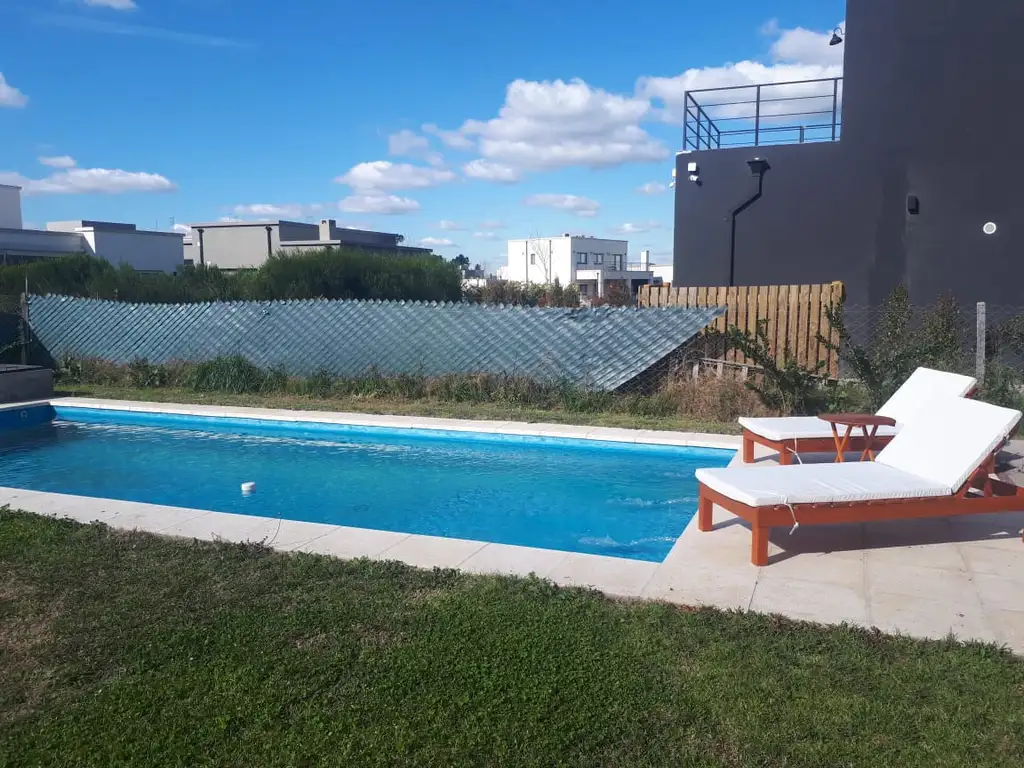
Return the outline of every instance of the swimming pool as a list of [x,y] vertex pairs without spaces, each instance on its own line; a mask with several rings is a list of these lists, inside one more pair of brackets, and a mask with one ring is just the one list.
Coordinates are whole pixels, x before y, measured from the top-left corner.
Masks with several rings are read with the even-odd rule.
[[[476,540],[661,562],[696,511],[696,467],[726,466],[733,451],[527,436],[354,426],[316,422],[287,422],[83,408],[45,406],[0,413],[0,486],[383,530]],[[240,486],[255,482],[255,490],[246,496]]]

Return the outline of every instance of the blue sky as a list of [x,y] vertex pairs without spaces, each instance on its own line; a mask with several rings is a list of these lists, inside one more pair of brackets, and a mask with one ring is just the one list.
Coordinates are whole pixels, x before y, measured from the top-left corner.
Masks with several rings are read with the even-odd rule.
[[408,0],[297,0],[288,4],[266,0],[4,0],[0,9],[0,183],[22,184],[26,223],[79,218],[127,221],[149,229],[226,218],[336,219],[343,224],[403,233],[410,244],[424,242],[450,257],[460,253],[494,267],[504,261],[504,239],[568,231],[629,239],[631,255],[650,247],[659,261],[670,259],[672,229],[671,167],[681,143],[681,102],[685,89],[838,75],[843,46],[828,47],[828,32],[846,16],[844,0],[734,0],[726,4],[695,0],[642,0],[608,4],[584,0],[455,0],[442,4]]

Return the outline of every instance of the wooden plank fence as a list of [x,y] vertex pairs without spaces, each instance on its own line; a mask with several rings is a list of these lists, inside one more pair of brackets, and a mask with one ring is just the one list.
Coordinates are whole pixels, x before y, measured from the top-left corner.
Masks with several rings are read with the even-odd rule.
[[[818,332],[838,345],[838,335],[830,329],[825,312],[826,307],[842,302],[845,289],[840,281],[828,284],[767,286],[713,287],[689,287],[641,286],[638,296],[638,307],[686,307],[727,306],[727,313],[711,327],[724,332],[728,327],[734,325],[753,334],[760,320],[766,320],[768,337],[774,354],[787,347],[800,365],[811,369],[821,361],[826,365],[821,369],[831,377],[838,377],[839,363],[836,355],[818,341]],[[724,361],[739,365],[752,364],[741,354],[731,348],[725,352]]]

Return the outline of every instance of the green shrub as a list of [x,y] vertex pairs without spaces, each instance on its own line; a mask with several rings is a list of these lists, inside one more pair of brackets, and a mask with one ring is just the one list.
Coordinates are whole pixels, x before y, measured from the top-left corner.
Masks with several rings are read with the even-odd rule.
[[306,378],[302,381],[302,393],[311,396],[323,398],[327,397],[332,393],[335,381],[335,377],[330,372],[325,369],[319,369],[310,376]]
[[817,341],[837,353],[864,387],[865,409],[874,412],[888,400],[918,366],[970,374],[972,367],[965,344],[966,323],[956,302],[948,298],[942,299],[920,316],[916,316],[907,289],[899,285],[887,299],[879,322],[868,344],[857,343],[847,327],[842,305],[826,308],[827,321],[839,338],[838,346],[820,334]]
[[580,303],[579,291],[575,285],[563,286],[556,280],[551,284],[523,283],[508,281],[498,281],[484,287],[465,289],[463,299],[474,303],[497,304],[523,306],[564,307],[578,307]]
[[988,363],[986,367],[984,381],[978,396],[982,400],[993,404],[1016,409],[1024,409],[1024,395],[1021,390],[1022,384],[1021,375],[1008,366],[994,361]]
[[170,376],[167,369],[163,366],[150,364],[146,359],[136,359],[127,365],[127,384],[132,387],[139,388],[156,388],[168,386]]
[[740,352],[760,369],[757,374],[748,378],[744,384],[755,393],[768,409],[784,414],[815,414],[824,411],[827,397],[821,371],[826,363],[820,360],[813,369],[806,369],[798,364],[787,345],[781,352],[781,363],[773,353],[767,332],[767,319],[758,320],[755,333],[751,334],[733,325],[728,328],[727,337],[729,345]]
[[17,295],[27,289],[34,294],[55,294],[147,303],[180,303],[214,301],[307,299],[317,298],[440,301],[458,301],[462,298],[460,274],[456,266],[436,256],[381,253],[372,253],[357,249],[333,249],[329,248],[297,254],[283,252],[271,257],[259,269],[228,272],[209,266],[183,266],[174,274],[139,273],[127,265],[115,267],[103,259],[81,254],[58,257],[16,265],[0,266],[0,294]]
[[196,364],[191,370],[186,380],[186,387],[199,392],[223,392],[235,394],[250,394],[264,391],[268,382],[268,377],[264,371],[243,357],[237,356],[222,357]]

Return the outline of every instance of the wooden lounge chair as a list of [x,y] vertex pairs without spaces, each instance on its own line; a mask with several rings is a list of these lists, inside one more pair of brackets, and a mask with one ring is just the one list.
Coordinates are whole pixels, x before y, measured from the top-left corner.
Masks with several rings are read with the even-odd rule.
[[702,531],[712,531],[712,511],[715,504],[749,522],[753,530],[751,560],[754,565],[767,566],[769,534],[771,527],[881,521],[893,519],[937,517],[1024,510],[1024,489],[994,478],[995,456],[1021,420],[1021,412],[963,398],[952,397],[932,400],[932,418],[918,418],[905,425],[872,462],[738,467],[698,470],[699,491],[698,527]]
[[[742,458],[745,463],[753,463],[755,443],[778,451],[780,464],[790,464],[794,454],[833,451],[835,443],[831,425],[814,416],[803,417],[755,418],[742,417],[738,420],[743,429]],[[971,396],[978,383],[973,377],[920,367],[916,370],[878,411],[877,415],[894,419],[896,426],[879,426],[872,443],[878,448],[888,443],[904,424],[909,423],[922,408],[922,404],[932,397],[952,396],[959,397]],[[862,451],[867,447],[864,439],[854,436],[849,441],[848,450]]]

